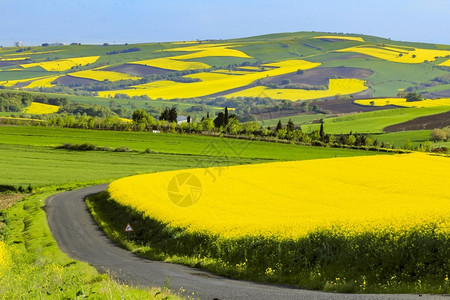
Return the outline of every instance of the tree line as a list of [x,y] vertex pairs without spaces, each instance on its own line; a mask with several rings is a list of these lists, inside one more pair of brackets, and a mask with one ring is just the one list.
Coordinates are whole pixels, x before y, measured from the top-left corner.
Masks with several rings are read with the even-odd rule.
[[[177,116],[176,107],[164,109],[158,119],[154,118],[141,109],[136,109],[132,115],[132,120],[125,120],[116,116],[98,117],[94,116],[66,114],[48,115],[37,121],[6,119],[0,119],[1,123],[8,124],[60,127],[101,130],[153,132],[152,131],[185,134],[200,134],[276,142],[329,147],[340,147],[381,151],[391,151],[396,147],[390,143],[380,142],[367,134],[352,133],[337,135],[326,133],[325,124],[321,123],[320,129],[308,133],[303,131],[290,120],[284,125],[279,120],[278,125],[265,127],[256,122],[250,122],[240,123],[237,117],[226,108],[216,116],[212,117],[208,114],[194,123],[188,115],[186,123],[176,123]],[[412,146],[405,145],[400,147],[412,151]],[[421,146],[423,151],[430,151]]]

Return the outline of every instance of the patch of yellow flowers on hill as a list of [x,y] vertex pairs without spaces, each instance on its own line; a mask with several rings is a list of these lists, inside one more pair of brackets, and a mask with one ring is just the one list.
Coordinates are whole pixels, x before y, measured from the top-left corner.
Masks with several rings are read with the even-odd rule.
[[417,48],[412,48],[397,46],[391,46],[387,45],[383,46],[368,46],[364,45],[337,50],[337,52],[353,52],[367,55],[381,59],[393,62],[404,63],[423,63],[427,61],[431,62],[436,60],[437,58],[450,56],[450,51],[446,50],[425,49]]
[[317,36],[313,38],[318,39],[329,39],[344,40],[351,41],[364,42],[364,39],[360,37],[346,36],[342,36],[329,35],[325,36]]
[[295,101],[300,100],[307,100],[328,97],[332,97],[338,95],[346,95],[360,92],[366,90],[365,81],[360,79],[346,78],[341,79],[329,79],[328,90],[315,90],[293,89],[274,89],[263,86],[254,87],[226,95],[227,98],[240,97],[268,97],[274,99],[282,99]]
[[30,68],[38,66],[48,71],[66,71],[70,69],[75,66],[84,66],[96,62],[100,56],[90,56],[88,57],[76,57],[72,58],[62,59],[51,61],[47,61],[35,63],[23,64],[19,65],[23,68]]
[[10,266],[10,258],[8,250],[6,245],[4,242],[0,241],[0,274],[6,269]]
[[44,104],[45,103],[32,102],[30,106],[24,109],[23,113],[34,114],[47,114],[56,113],[59,109],[60,107],[56,105]]
[[108,80],[114,82],[114,81],[127,80],[136,80],[140,79],[140,77],[132,76],[128,74],[111,71],[95,70],[83,70],[85,71],[81,71],[69,73],[67,75],[74,77],[92,79],[92,80],[101,81]]
[[[229,238],[249,236],[263,236],[284,239],[297,239],[319,229],[341,228],[349,234],[386,230],[401,232],[430,223],[437,223],[436,233],[450,234],[450,182],[448,178],[450,159],[421,153],[398,155],[383,155],[272,163],[253,165],[233,166],[222,170],[216,181],[211,180],[208,169],[181,170],[133,176],[115,181],[107,188],[112,198],[172,227],[183,228],[188,232],[199,232]],[[180,207],[171,202],[168,192],[168,183],[180,173],[188,173],[197,177],[201,184],[201,194],[196,203],[187,207]],[[193,192],[189,186],[180,185],[180,194]],[[195,192],[199,196],[198,186],[194,186]]]
[[[265,71],[257,72],[248,72],[244,75],[230,75],[207,72],[198,73],[184,76],[190,78],[197,78],[201,80],[200,82],[185,83],[181,82],[165,81],[159,87],[152,84],[133,86],[134,89],[127,89],[111,91],[102,91],[98,92],[98,97],[113,97],[117,94],[126,94],[132,97],[146,95],[153,99],[161,98],[166,99],[201,97],[247,85],[259,79],[274,76],[281,75],[294,72],[300,69],[305,70],[317,67],[321,63],[314,63],[303,60],[288,60],[280,62],[262,65],[265,67]],[[158,80],[153,84],[158,85]]]
[[355,100],[354,103],[367,106],[375,106],[380,107],[390,105],[398,106],[403,107],[429,107],[446,106],[450,106],[450,98],[432,99],[426,99],[421,101],[417,101],[407,102],[405,98],[377,98],[373,99],[363,99]]

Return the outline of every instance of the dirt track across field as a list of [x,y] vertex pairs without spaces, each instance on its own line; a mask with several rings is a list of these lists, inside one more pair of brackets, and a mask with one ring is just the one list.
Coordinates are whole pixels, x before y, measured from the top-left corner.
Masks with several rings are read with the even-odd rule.
[[182,287],[185,291],[181,295],[204,299],[306,299],[317,300],[340,299],[346,300],[407,299],[443,299],[442,296],[412,294],[408,295],[376,295],[344,294],[304,290],[289,286],[261,284],[245,281],[234,280],[215,275],[205,271],[184,266],[157,261],[153,261],[141,258],[115,244],[99,229],[86,208],[84,200],[87,195],[97,193],[105,189],[107,185],[100,185],[78,190],[66,192],[52,196],[47,199],[45,208],[50,229],[60,248],[72,258],[87,262],[102,272],[109,272],[113,277],[122,282],[142,287],[157,286],[162,287],[165,280],[170,279],[170,288],[175,292],[179,292]]

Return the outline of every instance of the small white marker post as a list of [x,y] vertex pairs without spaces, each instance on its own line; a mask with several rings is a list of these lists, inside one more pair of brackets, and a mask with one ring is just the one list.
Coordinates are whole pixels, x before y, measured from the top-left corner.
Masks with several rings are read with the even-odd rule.
[[134,231],[130,224],[129,223],[126,225],[125,232],[129,233],[128,234],[128,238],[130,238],[130,234],[133,230]]

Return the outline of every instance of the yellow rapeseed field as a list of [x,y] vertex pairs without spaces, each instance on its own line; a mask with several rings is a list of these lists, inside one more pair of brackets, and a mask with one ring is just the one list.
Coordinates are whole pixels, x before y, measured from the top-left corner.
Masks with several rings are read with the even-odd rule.
[[229,48],[225,46],[226,47],[212,47],[205,50],[201,50],[201,51],[183,55],[175,56],[171,57],[174,59],[184,59],[182,60],[190,59],[206,57],[232,57],[247,58],[251,58],[253,57],[249,56],[243,52],[235,49],[229,49]]
[[184,98],[189,98],[205,96],[243,86],[247,85],[259,79],[269,76],[275,76],[294,72],[300,69],[304,70],[314,68],[321,64],[302,60],[289,60],[276,63],[266,64],[266,71],[256,72],[251,72],[241,75],[231,75],[208,72],[188,75],[185,77],[199,78],[204,81],[190,83],[172,82],[172,84],[167,84],[171,81],[164,81],[160,87],[153,87],[159,82],[132,87],[135,89],[127,89],[111,91],[104,91],[98,92],[99,97],[114,97],[116,93],[126,94],[130,96],[137,96],[146,95],[153,99],[161,98],[165,99]]
[[91,56],[87,57],[79,57],[73,58],[63,59],[52,61],[46,61],[38,63],[23,64],[19,65],[23,68],[29,68],[38,66],[41,67],[47,71],[66,71],[70,69],[75,66],[83,66],[94,63],[101,56]]
[[1,241],[0,242],[0,274],[1,274],[3,270],[7,269],[10,265],[10,259],[7,247],[5,243]]
[[36,88],[42,88],[40,87],[46,88],[55,86],[55,85],[51,83],[53,82],[60,77],[59,75],[57,76],[52,76],[39,79],[33,81],[25,87],[23,87],[27,89]]
[[91,79],[93,80],[100,81],[108,80],[114,82],[114,81],[125,80],[136,80],[141,78],[139,77],[132,76],[128,74],[111,71],[93,70],[87,70],[83,71],[80,71],[66,74],[69,76]]
[[36,102],[32,102],[30,106],[24,109],[23,113],[34,114],[48,114],[55,113],[59,110],[59,106],[46,104]]
[[[432,222],[437,223],[436,233],[450,234],[450,182],[448,178],[450,158],[433,156],[422,153],[369,156],[325,159],[293,162],[283,162],[204,169],[181,170],[128,177],[112,182],[107,189],[114,199],[172,227],[182,228],[189,232],[199,232],[229,238],[248,236],[264,236],[279,239],[297,239],[319,229],[340,228],[349,234],[385,230],[399,232]],[[198,200],[193,205],[181,207],[174,204],[169,196],[175,192],[181,197],[191,196]],[[198,182],[190,186],[178,180],[178,192],[173,189],[174,178],[182,178],[182,173],[187,174],[188,182]],[[214,181],[211,172],[216,176]]]
[[130,64],[144,65],[164,69],[179,71],[190,70],[204,69],[208,69],[211,67],[206,64],[198,62],[187,62],[179,60],[168,58],[155,58],[157,59],[152,59],[130,62]]
[[41,77],[36,77],[23,79],[13,80],[0,81],[0,85],[3,86],[8,87],[12,87],[16,85],[16,84],[30,82],[30,83],[34,81],[49,78],[49,76],[39,76]]
[[446,61],[438,65],[442,66],[445,66],[450,67],[450,59]]
[[363,38],[359,37],[343,36],[316,36],[315,39],[333,39],[346,40],[353,41],[364,42]]
[[378,98],[374,99],[367,99],[355,100],[354,102],[357,104],[369,106],[381,106],[392,105],[404,107],[427,107],[446,106],[450,106],[450,98],[432,99],[426,99],[422,101],[406,102],[406,98]]
[[354,52],[364,54],[389,61],[393,62],[404,63],[422,63],[426,61],[435,61],[439,57],[445,57],[450,55],[450,51],[446,50],[420,49],[422,48],[410,48],[395,46],[358,46],[337,50],[339,52]]
[[17,61],[29,59],[31,57],[16,57],[12,58],[0,58],[0,61]]
[[355,79],[345,79],[329,79],[329,88],[326,90],[314,90],[292,89],[272,89],[264,86],[260,86],[247,89],[226,95],[227,98],[238,97],[269,97],[273,99],[283,99],[295,101],[300,100],[307,100],[333,96],[338,95],[346,95],[360,92],[366,90],[367,88],[364,84],[365,80]]

